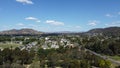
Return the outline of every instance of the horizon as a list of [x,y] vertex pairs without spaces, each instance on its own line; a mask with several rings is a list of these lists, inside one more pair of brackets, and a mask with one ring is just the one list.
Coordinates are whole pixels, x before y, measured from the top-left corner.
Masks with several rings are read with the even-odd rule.
[[78,32],[83,32],[96,28],[100,28],[113,27],[115,26],[120,27],[120,7],[117,6],[120,6],[120,1],[114,0],[99,0],[101,1],[93,0],[55,0],[2,0],[0,3],[0,18],[1,18],[0,22],[1,24],[0,31],[15,29],[21,29],[28,28],[33,29],[38,31],[51,32],[59,32],[63,31]]
[[[51,30],[51,32],[41,31],[35,29],[29,28],[25,28],[17,29],[13,29],[3,30],[3,31],[16,30],[29,29],[30,29],[41,32],[50,33],[59,33],[62,32],[60,33],[64,32],[62,33],[66,32],[70,33],[68,32],[73,33],[71,32],[75,33],[79,33],[80,32],[80,33],[85,32],[87,32],[94,29],[99,29],[112,28],[116,27],[120,28],[119,26],[112,26],[110,27],[98,28],[93,28],[86,31],[57,31],[52,32]],[[2,32],[1,30],[0,32]]]

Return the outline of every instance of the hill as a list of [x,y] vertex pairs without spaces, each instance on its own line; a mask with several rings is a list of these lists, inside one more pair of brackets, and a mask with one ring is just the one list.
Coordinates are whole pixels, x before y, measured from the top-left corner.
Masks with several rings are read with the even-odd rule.
[[43,33],[32,29],[24,29],[16,30],[18,29],[13,29],[11,30],[2,31],[1,30],[0,35],[38,35]]
[[120,36],[120,27],[110,27],[106,28],[100,28],[89,30],[88,32],[84,32],[87,34],[92,35],[98,34],[96,35],[100,34],[99,35],[112,36]]
[[41,35],[42,33],[43,37],[45,35],[46,36],[51,35],[55,35],[66,34],[70,35],[68,34],[79,35],[98,35],[111,36],[120,36],[120,27],[109,27],[107,28],[100,28],[92,29],[86,32],[60,32],[46,33],[41,32],[31,29],[21,29],[19,30],[15,29],[3,31],[0,32],[0,35]]

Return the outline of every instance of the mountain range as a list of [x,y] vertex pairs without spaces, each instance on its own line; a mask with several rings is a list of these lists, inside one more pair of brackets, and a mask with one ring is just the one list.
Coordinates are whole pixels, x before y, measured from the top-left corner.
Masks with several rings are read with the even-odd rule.
[[[105,28],[100,28],[92,29],[86,32],[78,32],[76,33],[82,34],[80,33],[85,34],[90,34],[88,35],[92,34],[90,35],[96,34],[109,35],[110,36],[111,35],[115,35],[120,36],[120,27],[109,27]],[[47,34],[51,34],[53,33],[48,33],[42,32],[32,29],[25,28],[27,29],[21,29],[19,30],[15,29],[3,31],[0,32],[0,35],[34,35]],[[64,32],[63,33],[63,34],[68,33],[66,34],[73,33],[74,34],[76,32]],[[62,32],[56,32],[58,35],[58,33],[62,33]],[[54,33],[55,35],[55,31]]]

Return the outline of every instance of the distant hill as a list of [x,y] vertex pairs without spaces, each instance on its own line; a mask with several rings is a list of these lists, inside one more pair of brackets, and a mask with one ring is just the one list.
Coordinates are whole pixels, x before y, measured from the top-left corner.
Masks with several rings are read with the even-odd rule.
[[110,27],[106,28],[99,28],[90,30],[87,32],[85,33],[88,34],[100,34],[108,36],[120,36],[120,27]]
[[41,34],[43,33],[32,29],[24,29],[16,30],[18,29],[13,29],[11,30],[2,31],[1,30],[0,35],[36,35]]
[[41,32],[31,29],[21,29],[19,30],[15,29],[3,31],[0,32],[0,35],[41,35],[45,36],[54,35],[52,36],[57,35],[61,35],[62,34],[71,35],[69,34],[76,35],[99,35],[112,36],[120,36],[120,27],[109,27],[107,28],[98,28],[90,30],[86,32],[71,32],[67,31],[63,32],[59,32],[47,33],[48,32],[45,33]]

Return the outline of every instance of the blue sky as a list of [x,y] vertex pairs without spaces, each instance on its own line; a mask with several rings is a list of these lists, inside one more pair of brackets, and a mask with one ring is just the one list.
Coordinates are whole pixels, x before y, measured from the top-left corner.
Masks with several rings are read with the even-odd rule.
[[102,28],[114,26],[120,26],[120,0],[1,0],[0,5],[0,31],[12,29],[30,28],[37,30],[46,32],[71,31],[79,32],[80,31],[86,31],[95,28]]

